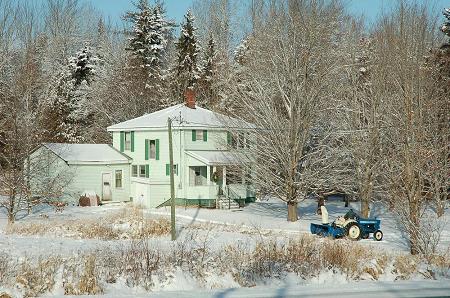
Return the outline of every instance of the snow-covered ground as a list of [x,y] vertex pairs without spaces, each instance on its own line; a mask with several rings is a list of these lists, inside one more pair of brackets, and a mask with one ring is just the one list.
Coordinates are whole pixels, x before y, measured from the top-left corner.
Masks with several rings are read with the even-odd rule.
[[[250,247],[262,239],[276,239],[281,241],[309,233],[310,222],[320,223],[320,218],[315,212],[318,203],[312,200],[303,201],[299,206],[300,220],[294,223],[286,222],[287,212],[285,204],[276,200],[269,200],[250,204],[243,209],[231,211],[227,210],[187,208],[176,208],[177,236],[181,239],[188,237],[208,238],[208,244],[212,250],[222,249],[228,245],[246,245]],[[108,251],[115,247],[123,247],[129,245],[131,240],[127,239],[116,240],[82,239],[78,237],[64,236],[64,232],[50,230],[42,235],[27,236],[7,233],[7,220],[5,214],[0,214],[0,252],[7,252],[10,257],[19,259],[28,258],[40,259],[52,256],[75,256],[85,253]],[[229,297],[247,297],[246,291],[236,291],[231,289],[241,286],[231,275],[216,276],[212,275],[205,278],[205,288],[190,275],[177,267],[163,282],[155,281],[150,291],[193,291],[192,296],[201,289],[227,288],[236,295]],[[52,223],[69,222],[73,220],[98,220],[125,208],[125,204],[112,204],[98,207],[68,207],[61,213],[55,213],[52,208],[42,207],[31,214],[18,220],[17,224],[36,223]],[[382,219],[381,228],[384,234],[383,240],[379,242],[369,239],[361,240],[357,243],[387,254],[408,254],[408,245],[394,217],[380,205],[372,205],[371,216]],[[288,283],[294,287],[318,284],[340,284],[353,282],[341,273],[329,270],[307,280],[300,279],[296,274],[289,273],[270,282],[265,281],[264,285],[269,286],[273,294]],[[118,293],[138,295],[144,295],[146,290],[139,288],[129,289],[124,281],[119,280],[106,288],[106,294]],[[344,208],[344,203],[337,200],[330,200],[327,205],[331,220],[346,213],[349,208]],[[164,250],[173,246],[169,235],[150,237],[149,246]],[[170,208],[142,210],[147,218],[170,218]],[[439,250],[444,251],[450,246],[450,225],[444,225]],[[396,277],[386,271],[380,280],[393,281]],[[226,297],[227,290],[213,292],[218,297]],[[450,222],[450,210],[447,211],[442,221]],[[21,293],[16,289],[9,289],[9,293]],[[358,209],[358,203],[351,203],[351,207]],[[0,273],[0,295],[2,290]],[[62,293],[54,290],[53,295]],[[424,279],[416,275],[415,279]],[[166,295],[160,297],[172,297]]]
[[[300,219],[296,222],[289,222],[286,220],[287,216],[287,209],[285,203],[275,199],[271,199],[266,201],[258,202],[249,205],[242,209],[234,211],[212,209],[182,208],[177,208],[176,212],[178,224],[180,229],[193,224],[201,222],[206,223],[219,223],[231,225],[238,227],[242,230],[255,230],[270,231],[276,234],[286,235],[304,233],[310,233],[310,223],[321,223],[321,218],[316,214],[317,202],[313,200],[305,200],[299,204],[299,209]],[[408,244],[393,214],[388,212],[381,204],[375,204],[371,206],[371,217],[375,217],[381,219],[381,229],[384,235],[382,241],[377,242],[370,238],[361,240],[358,242],[365,245],[370,245],[386,250],[398,252],[409,252]],[[358,211],[359,207],[359,202],[351,202],[349,207],[344,207],[344,203],[336,199],[328,201],[327,207],[331,222],[337,217],[343,215],[351,208]],[[440,246],[443,249],[450,247],[450,226],[446,224],[450,222],[450,210],[447,209],[446,215],[441,219],[443,227]],[[170,207],[165,207],[160,209],[152,209],[148,210],[149,216],[170,215]]]

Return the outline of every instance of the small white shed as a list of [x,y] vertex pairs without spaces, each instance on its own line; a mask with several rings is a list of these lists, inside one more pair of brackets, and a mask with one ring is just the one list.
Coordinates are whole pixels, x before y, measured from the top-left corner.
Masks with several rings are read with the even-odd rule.
[[[74,144],[52,143],[45,143],[32,153],[30,157],[32,161],[39,162],[41,167],[46,170],[41,177],[47,177],[63,172],[65,175],[70,177],[69,182],[64,188],[62,199],[75,202],[78,202],[79,196],[87,192],[94,192],[100,197],[102,201],[130,201],[130,168],[131,158],[107,144]],[[39,195],[39,181],[33,181],[33,195]],[[41,166],[43,162],[46,166]]]

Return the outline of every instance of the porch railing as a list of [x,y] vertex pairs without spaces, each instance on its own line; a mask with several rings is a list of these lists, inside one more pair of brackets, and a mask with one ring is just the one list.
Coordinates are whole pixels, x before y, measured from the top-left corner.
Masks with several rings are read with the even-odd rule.
[[243,198],[240,196],[235,192],[228,186],[226,186],[226,198],[228,199],[229,203],[230,206],[231,204],[231,200],[235,201],[239,206],[240,208],[245,206],[245,198]]

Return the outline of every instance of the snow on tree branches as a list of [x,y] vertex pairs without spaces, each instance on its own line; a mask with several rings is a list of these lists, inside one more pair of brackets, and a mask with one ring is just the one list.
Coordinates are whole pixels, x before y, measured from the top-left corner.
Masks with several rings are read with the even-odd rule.
[[164,61],[169,37],[172,33],[174,23],[165,18],[165,12],[161,4],[158,3],[153,7],[149,5],[147,0],[141,0],[136,4],[137,12],[129,12],[125,15],[124,19],[132,23],[133,25],[129,40],[129,45],[127,49],[130,52],[135,64],[139,67],[146,69],[148,73],[149,79],[161,79],[161,68]]
[[197,29],[194,25],[195,18],[189,9],[185,16],[185,20],[182,25],[179,39],[176,45],[177,51],[177,63],[175,71],[175,74],[179,88],[181,88],[180,93],[181,95],[186,88],[190,88],[194,87],[200,77],[200,70],[198,64],[198,55],[200,51],[196,34]]
[[82,128],[88,125],[88,120],[91,114],[88,107],[88,103],[90,91],[90,86],[95,79],[96,71],[96,64],[100,61],[87,44],[84,48],[77,52],[75,56],[69,58],[67,63],[59,74],[55,77],[50,90],[50,97],[49,107],[47,110],[47,120],[50,127],[46,128],[56,134],[48,138],[55,141],[75,143],[83,141],[82,132]]

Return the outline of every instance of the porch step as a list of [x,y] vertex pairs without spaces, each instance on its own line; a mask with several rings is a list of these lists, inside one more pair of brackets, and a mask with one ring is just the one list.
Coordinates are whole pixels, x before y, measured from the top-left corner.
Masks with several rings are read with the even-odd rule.
[[239,204],[233,200],[230,200],[230,201],[226,198],[219,198],[216,207],[219,209],[239,209]]

